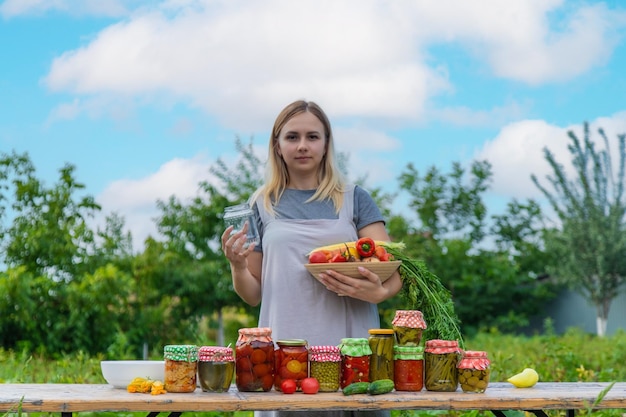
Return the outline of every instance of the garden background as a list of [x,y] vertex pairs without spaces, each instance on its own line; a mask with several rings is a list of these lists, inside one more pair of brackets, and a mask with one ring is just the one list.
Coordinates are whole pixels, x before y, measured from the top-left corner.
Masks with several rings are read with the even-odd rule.
[[[157,203],[161,214],[155,219],[159,236],[146,238],[143,251],[133,252],[132,236],[124,231],[124,219],[115,213],[107,214],[106,228],[91,228],[89,220],[101,209],[92,196],[80,194],[84,187],[75,176],[71,163],[59,169],[59,178],[51,186],[39,178],[28,154],[0,153],[0,238],[3,269],[0,273],[0,382],[49,382],[104,383],[98,366],[101,359],[161,359],[164,344],[234,345],[239,327],[255,327],[257,310],[242,303],[232,289],[228,265],[220,251],[219,238],[224,229],[221,217],[225,207],[245,200],[260,184],[263,164],[252,151],[252,139],[248,145],[236,139],[241,156],[236,166],[230,167],[218,158],[211,170],[222,182],[218,185],[200,182],[198,196],[185,202],[174,197]],[[492,381],[502,381],[526,367],[534,367],[545,381],[625,381],[626,333],[609,322],[612,302],[623,295],[626,274],[624,176],[626,156],[625,135],[607,139],[601,130],[591,133],[585,124],[583,138],[570,133],[570,149],[576,176],[569,177],[547,148],[544,154],[555,175],[546,179],[532,178],[550,203],[547,210],[534,200],[508,202],[504,213],[488,213],[483,197],[492,177],[490,161],[475,161],[467,168],[455,162],[446,173],[434,166],[422,174],[409,163],[397,181],[409,204],[399,209],[394,196],[381,189],[368,189],[384,213],[392,240],[406,244],[402,255],[421,261],[445,289],[444,301],[450,299],[467,349],[488,351],[492,362]],[[554,319],[545,312],[563,291],[573,291],[594,308],[596,325],[594,334],[577,327],[556,333]],[[402,294],[379,305],[383,326],[388,327],[396,310],[440,301],[404,289]],[[595,148],[596,141],[614,141],[619,141],[619,156]],[[367,178],[351,178],[354,182],[367,188]]]

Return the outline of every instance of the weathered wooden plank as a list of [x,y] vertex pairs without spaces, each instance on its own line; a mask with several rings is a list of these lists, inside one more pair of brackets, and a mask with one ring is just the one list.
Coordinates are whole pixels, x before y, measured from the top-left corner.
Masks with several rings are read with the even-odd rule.
[[[536,410],[559,409],[588,409],[609,383],[557,383],[543,382],[530,389],[517,389],[506,383],[492,383],[484,394],[470,394],[459,391],[452,393],[444,393],[424,391],[412,393],[398,392],[375,396],[365,395],[344,396],[341,392],[310,395],[299,393],[288,395],[273,391],[265,393],[241,393],[233,386],[227,393],[207,393],[198,389],[193,393],[156,395],[129,393],[122,389],[115,389],[108,385],[70,384],[0,384],[0,412],[16,411],[20,403],[22,412],[45,412],[130,411],[155,412],[277,410],[332,410],[347,409],[372,410],[381,409],[398,410],[402,409],[459,410]],[[626,381],[615,384],[596,408],[609,408],[626,409]]]

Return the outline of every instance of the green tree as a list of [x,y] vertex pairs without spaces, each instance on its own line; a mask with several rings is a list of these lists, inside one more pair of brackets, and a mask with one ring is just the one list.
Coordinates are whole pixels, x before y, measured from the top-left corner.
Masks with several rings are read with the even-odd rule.
[[[518,259],[507,250],[494,249],[482,241],[487,237],[498,239],[487,226],[488,215],[483,195],[488,189],[492,174],[490,164],[486,161],[474,161],[468,171],[455,162],[449,175],[432,166],[422,178],[411,164],[400,176],[400,188],[410,194],[409,207],[415,210],[419,221],[416,225],[396,217],[389,226],[394,239],[404,241],[412,257],[423,259],[428,268],[437,276],[452,294],[456,312],[462,323],[463,332],[470,335],[483,328],[496,327],[503,331],[514,331],[529,324],[530,318],[548,295],[529,271],[522,269]],[[511,212],[505,219],[510,222],[523,223],[526,212]],[[515,242],[521,248],[523,240]]]
[[[2,230],[2,239],[5,261],[10,266],[24,266],[27,270],[36,274],[48,274],[58,279],[68,281],[78,275],[89,271],[89,251],[93,249],[94,237],[93,232],[88,225],[86,220],[101,208],[91,196],[75,197],[76,193],[85,187],[74,178],[75,167],[69,164],[60,169],[59,182],[49,189],[35,175],[35,170],[27,155],[13,155],[2,158],[3,173],[1,178],[8,182],[11,178],[15,197],[12,201],[11,207],[14,217],[10,226]],[[4,182],[3,186],[6,191],[10,186]],[[3,195],[4,200],[9,200]]]
[[104,231],[96,233],[89,227],[88,219],[101,209],[90,196],[76,196],[85,187],[75,179],[73,166],[68,164],[59,170],[59,180],[49,188],[36,176],[34,167],[27,154],[11,153],[0,156],[0,216],[3,221],[0,232],[4,261],[8,268],[0,277],[0,285],[3,289],[0,303],[3,346],[28,348],[50,353],[81,351],[93,353],[104,352],[115,336],[117,323],[123,322],[128,313],[127,299],[132,299],[133,288],[130,284],[128,259],[130,236],[124,239],[121,231],[123,222],[114,216],[109,217]]
[[166,202],[160,200],[157,204],[160,212],[157,222],[157,228],[164,237],[163,247],[171,260],[177,260],[176,275],[170,276],[162,290],[175,295],[185,304],[185,310],[181,314],[201,315],[207,317],[217,316],[217,343],[224,344],[223,321],[223,309],[235,307],[251,313],[256,313],[258,308],[252,308],[243,302],[234,291],[228,263],[221,250],[221,236],[224,230],[223,215],[225,207],[246,201],[250,196],[262,183],[262,163],[254,153],[252,140],[246,145],[237,137],[236,147],[240,154],[240,158],[234,167],[229,167],[222,159],[218,159],[210,171],[217,179],[217,185],[204,180],[199,185],[199,194],[188,202],[184,202],[173,196]]
[[560,223],[546,238],[546,250],[552,253],[559,261],[552,265],[551,272],[578,292],[596,307],[597,334],[604,337],[611,304],[626,281],[626,225],[625,221],[626,203],[624,199],[624,181],[626,161],[626,134],[617,135],[619,153],[616,172],[610,152],[610,142],[603,129],[597,129],[604,146],[603,150],[596,149],[596,143],[590,138],[589,125],[584,123],[582,140],[572,131],[567,132],[570,142],[568,146],[575,172],[574,179],[569,180],[564,166],[558,163],[554,154],[548,149],[544,148],[544,155],[552,170],[553,176],[546,177],[550,188],[542,185],[533,173],[532,180],[541,191],[556,214]]

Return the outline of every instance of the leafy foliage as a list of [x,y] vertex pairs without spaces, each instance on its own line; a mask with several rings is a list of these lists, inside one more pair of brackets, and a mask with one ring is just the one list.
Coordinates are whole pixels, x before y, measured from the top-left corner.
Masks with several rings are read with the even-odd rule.
[[[404,241],[407,249],[405,255],[410,258],[423,261],[431,273],[439,279],[453,300],[455,314],[459,318],[464,335],[471,335],[483,328],[496,327],[504,331],[514,331],[529,324],[531,318],[544,302],[555,295],[549,284],[537,281],[537,277],[545,275],[545,257],[540,247],[541,243],[540,236],[536,229],[541,223],[541,214],[538,206],[531,201],[526,205],[515,202],[509,205],[506,213],[493,219],[495,226],[488,230],[486,223],[486,213],[482,195],[486,190],[492,174],[488,162],[475,162],[467,173],[458,164],[454,164],[450,174],[446,176],[440,170],[433,167],[423,177],[410,164],[401,176],[401,187],[410,194],[410,206],[416,210],[420,223],[415,225],[403,219],[393,218],[388,227],[393,239]],[[481,243],[487,236],[499,244],[496,250],[481,248]]]
[[582,141],[571,131],[567,132],[570,139],[568,148],[572,156],[572,163],[575,170],[575,180],[569,180],[563,165],[559,164],[551,151],[544,149],[545,158],[552,168],[553,175],[547,178],[551,191],[542,185],[534,174],[532,180],[548,200],[562,223],[545,236],[546,247],[559,261],[552,264],[550,270],[557,277],[568,284],[596,306],[598,321],[598,335],[604,334],[611,302],[615,298],[626,281],[626,259],[623,254],[626,249],[626,201],[624,195],[624,184],[626,172],[626,134],[618,135],[619,158],[616,173],[611,159],[609,139],[601,128],[598,132],[604,143],[604,150],[597,150],[596,145],[591,139],[588,124],[584,123]]

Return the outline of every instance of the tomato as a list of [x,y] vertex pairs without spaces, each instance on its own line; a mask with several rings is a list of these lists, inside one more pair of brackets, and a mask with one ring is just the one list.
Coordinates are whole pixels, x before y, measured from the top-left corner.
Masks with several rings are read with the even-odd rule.
[[271,390],[274,384],[274,379],[272,375],[273,374],[265,374],[261,379],[261,386],[262,390],[266,392]]
[[252,366],[253,366],[249,358],[247,357],[241,357],[237,359],[236,366],[237,370],[244,371],[248,371],[252,370]]
[[316,251],[312,253],[311,253],[309,257],[309,263],[326,263],[328,262],[328,258],[326,254],[324,252],[320,251]]
[[297,360],[291,360],[287,363],[286,367],[288,371],[295,374],[299,373],[302,367],[301,363]]
[[267,354],[262,349],[258,348],[253,350],[250,356],[251,360],[253,364],[261,364],[267,361]]
[[296,390],[296,384],[295,380],[291,379],[287,379],[283,380],[280,386],[281,390],[284,394],[293,394]]
[[312,377],[307,377],[302,380],[301,385],[302,392],[305,394],[315,394],[319,391],[320,385],[317,379]]
[[259,378],[264,376],[271,372],[272,370],[268,364],[258,364],[253,366],[253,372],[256,377]]

